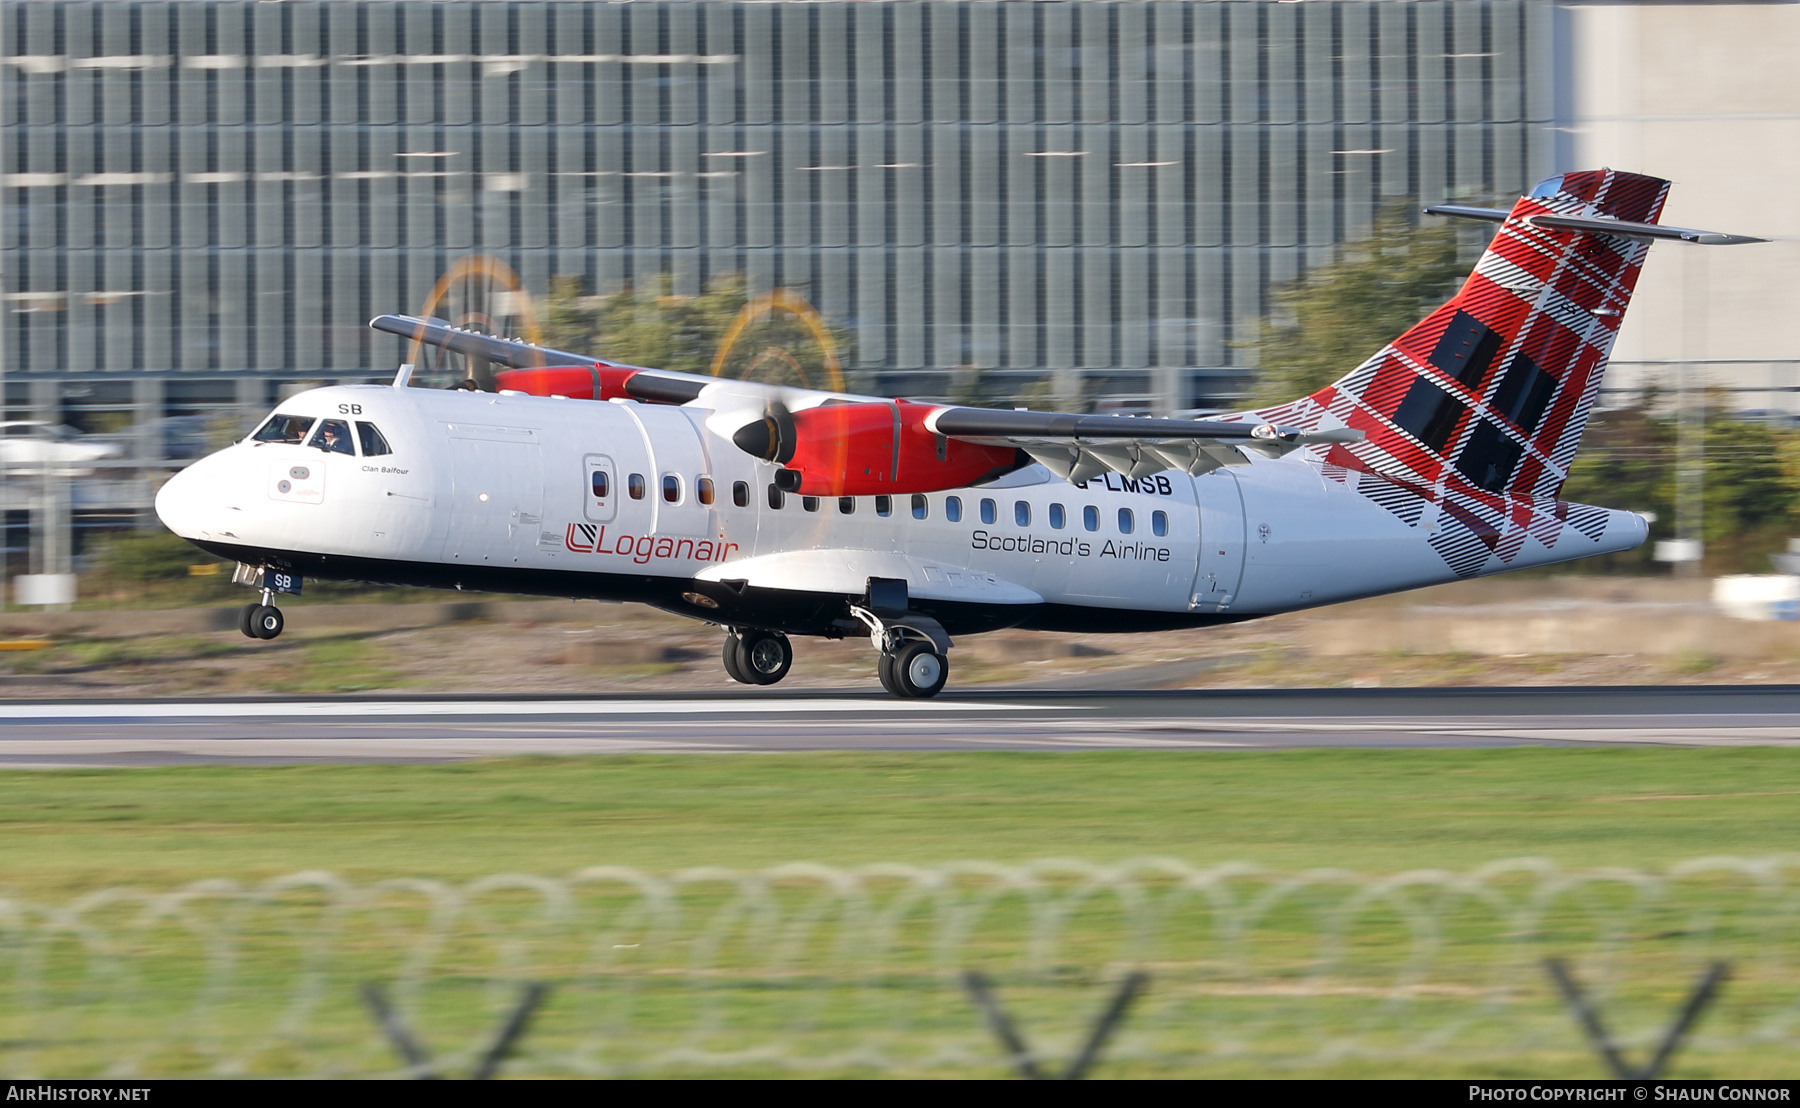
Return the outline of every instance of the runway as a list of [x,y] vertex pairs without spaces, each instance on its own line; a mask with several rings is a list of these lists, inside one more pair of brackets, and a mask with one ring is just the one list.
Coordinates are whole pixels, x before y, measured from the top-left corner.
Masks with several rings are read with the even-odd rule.
[[1158,692],[989,690],[947,693],[932,701],[906,702],[862,690],[620,695],[581,698],[520,696],[113,700],[0,702],[0,767],[133,766],[187,763],[426,762],[512,755],[735,753],[810,751],[1092,750],[1121,748],[1219,751],[1323,747],[1485,747],[1548,744],[1800,745],[1800,686],[1664,687],[1611,688],[1244,690]]

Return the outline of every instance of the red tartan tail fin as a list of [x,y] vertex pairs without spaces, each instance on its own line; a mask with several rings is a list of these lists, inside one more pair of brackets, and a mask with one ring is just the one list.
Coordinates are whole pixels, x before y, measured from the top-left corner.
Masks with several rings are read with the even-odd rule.
[[[1645,237],[1659,217],[1669,186],[1663,179],[1609,170],[1574,172],[1541,183],[1514,205],[1468,279],[1452,299],[1345,377],[1307,398],[1259,414],[1271,422],[1311,427],[1340,423],[1366,432],[1366,441],[1332,451],[1337,461],[1418,487],[1447,487],[1474,494],[1532,500],[1554,499],[1563,484],[1600,386],[1610,351],[1648,249]],[[1640,232],[1596,230],[1605,221],[1639,224]],[[1571,217],[1563,227],[1537,225],[1533,216]],[[1451,209],[1444,214],[1478,215],[1479,209]]]

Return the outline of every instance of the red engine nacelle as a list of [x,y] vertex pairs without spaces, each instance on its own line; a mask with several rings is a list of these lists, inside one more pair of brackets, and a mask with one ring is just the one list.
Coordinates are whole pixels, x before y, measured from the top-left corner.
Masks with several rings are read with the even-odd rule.
[[1019,452],[1013,448],[978,445],[940,437],[926,428],[925,419],[937,406],[898,400],[890,402],[832,403],[747,424],[733,436],[734,442],[751,455],[785,466],[776,483],[788,491],[817,496],[843,496],[922,493],[960,487],[1021,465]]
[[518,391],[537,396],[565,396],[575,399],[603,400],[628,396],[625,383],[638,369],[612,366],[597,362],[591,365],[523,368],[498,371],[493,375],[499,388]]

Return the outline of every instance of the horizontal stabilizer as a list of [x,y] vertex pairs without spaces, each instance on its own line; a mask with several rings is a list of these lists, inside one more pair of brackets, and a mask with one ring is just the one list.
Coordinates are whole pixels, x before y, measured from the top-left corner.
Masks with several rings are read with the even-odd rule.
[[[1770,241],[1756,237],[1622,220],[1603,216],[1574,216],[1544,213],[1524,217],[1524,221],[1531,225],[1545,228],[1606,235],[1639,240],[1678,240],[1704,245],[1735,245]],[[1502,224],[1511,215],[1510,210],[1452,205],[1433,205],[1422,210],[1427,214],[1472,219]]]

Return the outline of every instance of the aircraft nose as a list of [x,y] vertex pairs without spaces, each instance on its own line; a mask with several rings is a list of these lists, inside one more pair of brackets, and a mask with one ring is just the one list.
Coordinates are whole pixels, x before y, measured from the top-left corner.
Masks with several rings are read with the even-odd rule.
[[198,514],[198,485],[193,470],[198,466],[190,466],[169,478],[157,492],[154,503],[156,514],[165,527],[175,534],[184,538],[199,537]]
[[215,454],[196,462],[175,474],[164,483],[155,498],[155,510],[163,525],[178,536],[189,539],[205,537],[220,530],[219,520],[226,507],[225,488],[220,487],[224,464],[220,454]]

